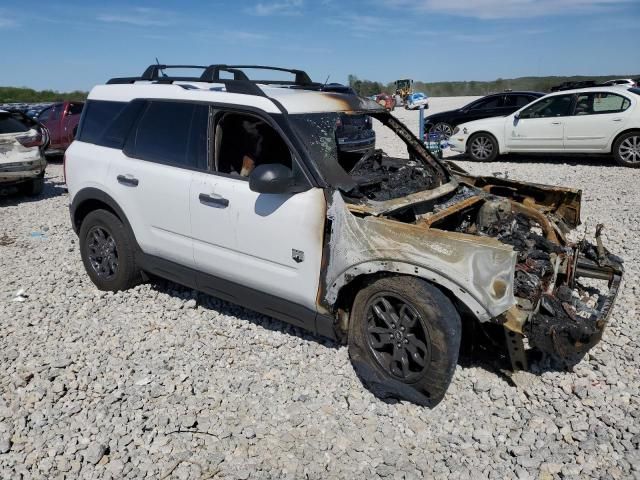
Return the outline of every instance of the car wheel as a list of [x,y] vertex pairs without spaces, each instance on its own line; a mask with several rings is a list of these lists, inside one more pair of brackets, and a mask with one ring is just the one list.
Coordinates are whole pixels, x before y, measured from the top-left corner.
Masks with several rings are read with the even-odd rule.
[[453,132],[453,128],[448,123],[442,122],[438,122],[430,129],[429,133],[436,133],[440,135],[442,139],[449,139]]
[[23,184],[23,192],[28,196],[34,197],[39,195],[43,192],[44,186],[44,177],[38,177],[27,181]]
[[479,133],[470,137],[468,144],[468,153],[471,159],[475,161],[488,162],[494,161],[498,154],[498,147],[497,142],[492,135],[484,133]]
[[104,210],[96,210],[89,213],[82,222],[80,229],[79,236],[81,255],[84,266],[91,280],[100,290],[115,291],[126,290],[140,281],[140,271],[135,262],[135,253],[131,236],[121,221],[111,212]]
[[613,148],[614,160],[620,165],[635,168],[640,168],[640,132],[638,131],[626,133],[619,137],[615,142]]
[[451,381],[457,362],[461,336],[461,321],[458,313],[451,302],[440,290],[423,280],[413,277],[398,276],[379,279],[360,291],[354,300],[349,330],[349,354],[352,362],[361,379],[373,393],[382,398],[397,398],[428,406],[435,406],[443,397]]

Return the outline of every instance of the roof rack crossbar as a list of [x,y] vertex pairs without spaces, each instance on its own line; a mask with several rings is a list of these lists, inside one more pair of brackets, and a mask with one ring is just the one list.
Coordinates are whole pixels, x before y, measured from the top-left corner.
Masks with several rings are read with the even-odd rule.
[[231,72],[240,71],[244,76],[248,80],[242,69],[270,70],[272,71],[287,72],[295,75],[295,79],[293,82],[283,81],[262,80],[258,81],[254,80],[249,80],[256,83],[266,83],[288,85],[300,85],[298,86],[314,85],[314,83],[305,71],[297,69],[291,69],[260,65],[237,65],[215,64],[209,66],[203,73],[201,78],[206,81],[209,80],[216,80],[220,78],[220,72]]
[[141,77],[145,80],[153,80],[164,77],[166,75],[160,75],[161,72],[168,69],[186,68],[189,69],[206,69],[206,66],[196,65],[176,65],[156,64],[152,64],[145,70]]

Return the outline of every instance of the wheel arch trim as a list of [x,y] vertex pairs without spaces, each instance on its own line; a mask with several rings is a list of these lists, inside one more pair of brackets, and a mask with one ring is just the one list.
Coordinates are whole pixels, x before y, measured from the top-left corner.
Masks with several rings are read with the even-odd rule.
[[99,189],[92,187],[88,187],[79,191],[75,194],[72,202],[69,207],[73,230],[78,234],[80,227],[77,216],[79,211],[82,211],[83,205],[94,202],[101,203],[109,207],[123,223],[130,233],[133,231],[126,215],[119,205],[110,195]]

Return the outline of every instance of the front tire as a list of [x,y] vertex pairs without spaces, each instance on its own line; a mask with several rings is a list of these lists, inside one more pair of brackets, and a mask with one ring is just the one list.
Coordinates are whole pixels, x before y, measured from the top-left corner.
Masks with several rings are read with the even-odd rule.
[[490,162],[495,160],[499,153],[497,141],[491,134],[481,132],[473,135],[469,139],[467,148],[469,157],[474,161],[483,162]]
[[358,293],[353,303],[349,332],[349,354],[353,365],[362,380],[373,393],[382,398],[393,397],[431,407],[435,406],[443,397],[451,381],[457,362],[461,337],[461,323],[460,316],[451,302],[439,289],[421,279],[407,276],[381,278],[368,285]]
[[81,255],[84,266],[92,282],[101,290],[116,292],[130,288],[140,281],[140,271],[135,262],[134,242],[125,226],[113,213],[105,210],[96,210],[89,213],[83,221],[80,228],[79,237]]
[[622,166],[634,168],[640,168],[640,131],[633,131],[621,135],[615,142],[612,149],[615,161]]

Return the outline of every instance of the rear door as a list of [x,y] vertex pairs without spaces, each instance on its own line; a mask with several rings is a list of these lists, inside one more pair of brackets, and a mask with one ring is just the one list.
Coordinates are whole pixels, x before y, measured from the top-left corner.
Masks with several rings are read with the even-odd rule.
[[194,172],[207,169],[207,141],[208,107],[194,103],[154,100],[140,103],[137,122],[128,136],[123,150],[114,154],[109,170],[107,183],[115,199],[125,212],[133,228],[137,241],[145,253],[189,267],[194,266],[190,219],[189,191]]
[[574,94],[565,94],[545,97],[523,109],[516,115],[509,117],[505,125],[505,143],[509,151],[552,152],[562,152],[564,148],[564,130],[565,122],[571,112]]
[[[322,189],[314,188],[295,194],[260,194],[250,190],[247,174],[251,163],[281,163],[292,169],[295,175],[299,174],[296,157],[281,135],[268,120],[240,112],[217,111],[215,118],[214,152],[215,156],[212,173],[194,173],[190,194],[191,216],[195,260],[198,270],[210,275],[296,304],[315,311],[319,282],[326,203]],[[201,287],[206,291],[232,299],[236,295],[231,284],[204,278]],[[296,318],[290,318],[291,322],[296,323]]]
[[578,94],[573,115],[566,119],[565,134],[565,150],[572,151],[592,151],[596,152],[607,151],[614,136],[624,129],[630,115],[632,103],[630,99],[625,96],[609,92],[590,92]]

